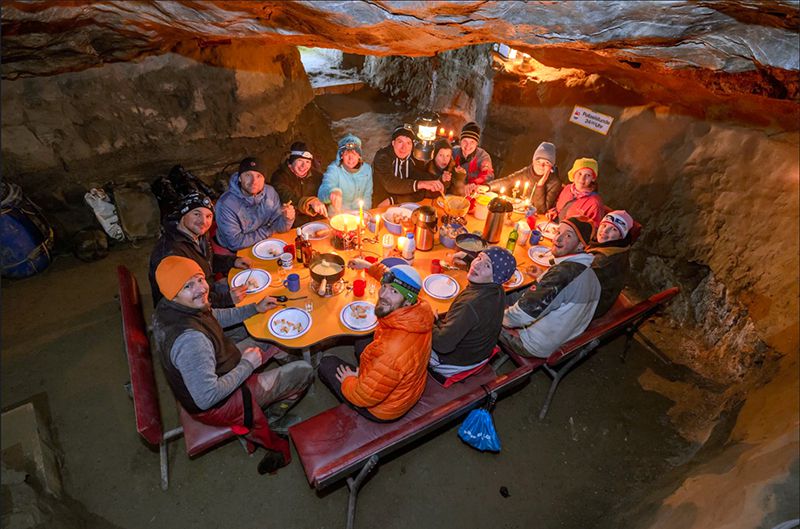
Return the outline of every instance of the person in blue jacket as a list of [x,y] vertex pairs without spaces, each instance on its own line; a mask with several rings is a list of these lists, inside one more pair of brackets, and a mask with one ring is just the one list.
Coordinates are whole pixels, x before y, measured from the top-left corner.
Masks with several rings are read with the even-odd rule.
[[337,159],[329,165],[324,174],[318,193],[318,197],[322,202],[332,205],[335,213],[346,210],[359,210],[359,200],[363,200],[364,210],[372,208],[373,178],[372,166],[362,161],[362,141],[354,135],[349,133],[339,140],[338,145]]
[[216,206],[217,240],[219,244],[233,251],[252,246],[276,232],[287,232],[291,227],[295,217],[295,211],[292,203],[282,204],[274,188],[265,184],[264,172],[257,158],[249,157],[240,162],[239,171],[231,176],[228,190],[219,199]]

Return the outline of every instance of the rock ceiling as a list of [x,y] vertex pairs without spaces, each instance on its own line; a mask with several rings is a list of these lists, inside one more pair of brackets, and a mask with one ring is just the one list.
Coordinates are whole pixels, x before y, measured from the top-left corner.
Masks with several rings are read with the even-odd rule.
[[555,67],[577,67],[612,76],[676,77],[689,80],[720,96],[752,95],[796,102],[800,99],[798,33],[800,17],[797,1],[645,1],[567,2],[468,1],[458,2],[412,1],[341,1],[255,2],[250,1],[100,2],[74,0],[67,2],[4,2],[2,10],[2,75],[4,79],[57,74],[181,49],[189,40],[203,46],[223,45],[233,39],[259,39],[266,44],[277,43],[333,48],[360,54],[417,56],[484,42],[503,42],[525,51],[544,64]]

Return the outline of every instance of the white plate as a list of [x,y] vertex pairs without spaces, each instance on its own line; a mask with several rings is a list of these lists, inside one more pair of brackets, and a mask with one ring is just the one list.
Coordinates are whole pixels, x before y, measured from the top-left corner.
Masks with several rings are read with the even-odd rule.
[[406,203],[401,203],[398,207],[406,209],[413,212],[415,210],[420,207],[420,205],[416,203],[410,202]]
[[549,248],[544,246],[536,245],[529,248],[528,253],[529,258],[536,264],[543,267],[548,268],[551,266],[550,259],[553,258],[552,254]]
[[283,253],[283,249],[286,244],[284,241],[273,239],[266,239],[254,245],[252,251],[257,258],[265,260],[273,260],[278,258]]
[[[340,321],[349,329],[357,331],[365,331],[374,328],[377,324],[377,318],[374,313],[375,305],[371,303],[363,301],[355,301],[346,305],[342,310],[340,314]],[[354,314],[353,306],[365,311],[365,318],[357,318]]]
[[503,285],[506,288],[513,288],[519,286],[523,281],[523,276],[519,269],[515,269],[514,273],[510,279]]
[[312,322],[310,314],[300,309],[292,307],[288,307],[278,311],[273,314],[268,323],[268,329],[274,336],[284,339],[293,339],[301,336],[308,332]]
[[537,230],[541,232],[543,237],[550,240],[554,240],[557,236],[559,231],[559,223],[554,222],[543,221],[536,224]]
[[444,274],[432,274],[425,278],[423,282],[423,288],[431,297],[444,300],[452,298],[456,296],[460,290],[459,284],[451,277]]
[[[271,282],[271,275],[265,270],[255,268],[248,270],[244,270],[238,273],[231,279],[231,287],[238,287],[246,283],[244,282],[250,283],[247,290],[247,294],[251,294],[259,292],[263,290],[269,286]],[[253,286],[254,284],[258,286]]]
[[[330,235],[330,227],[324,223],[318,222],[309,222],[301,227],[302,233],[310,240],[320,240],[328,238]],[[328,235],[319,237],[313,236],[316,232],[323,229],[328,229]]]

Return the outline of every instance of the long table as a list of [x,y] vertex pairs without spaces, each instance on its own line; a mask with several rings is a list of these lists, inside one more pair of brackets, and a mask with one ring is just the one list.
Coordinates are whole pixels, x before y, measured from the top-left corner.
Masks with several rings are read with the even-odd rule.
[[[344,279],[351,284],[354,279],[364,278],[368,283],[363,297],[355,297],[351,289],[330,297],[322,297],[311,290],[310,271],[296,262],[288,273],[297,273],[300,277],[301,287],[298,292],[291,292],[285,287],[276,260],[263,260],[255,257],[250,247],[239,251],[237,255],[250,258],[254,268],[260,268],[269,272],[272,278],[270,286],[264,291],[248,295],[241,301],[240,305],[261,301],[265,295],[277,296],[282,295],[292,298],[307,296],[307,299],[287,301],[285,306],[303,309],[308,298],[314,305],[310,314],[312,321],[311,328],[303,335],[293,339],[285,339],[274,336],[268,329],[268,321],[276,309],[252,317],[244,322],[248,332],[255,338],[275,343],[285,348],[302,350],[304,357],[310,358],[310,348],[325,340],[345,336],[369,335],[372,331],[354,331],[344,326],[339,316],[343,308],[351,302],[361,300],[376,303],[380,284],[362,270],[346,269]],[[431,261],[438,258],[444,263],[450,254],[457,252],[458,248],[450,249],[441,245],[437,234],[435,246],[429,251],[417,250],[412,265],[420,274],[423,279],[431,274]],[[518,269],[522,272],[523,282],[512,290],[524,289],[546,270],[534,265],[528,256],[528,246],[519,241],[514,252]],[[363,242],[363,255],[381,258],[382,250],[380,239],[387,231],[382,221],[377,235],[365,230],[364,238],[377,238],[377,242]],[[335,253],[342,256],[346,262],[360,254],[357,250],[335,250],[328,239],[311,241],[314,249],[321,253]],[[419,298],[426,300],[439,314],[446,313],[454,299],[442,300],[431,297],[422,289]],[[442,269],[442,273],[449,275],[457,281],[462,291],[468,285],[466,271]],[[469,232],[481,232],[485,222],[468,213],[466,217]],[[294,243],[295,229],[283,234],[274,234],[271,238],[282,240],[289,244]],[[505,225],[498,245],[504,246],[512,227]],[[240,270],[232,269],[229,274],[229,283]],[[378,208],[368,211],[372,215],[382,212],[387,208]],[[513,213],[511,219],[515,221],[522,219],[522,214]],[[549,246],[552,242],[543,238],[539,244]],[[373,295],[369,293],[370,284],[375,286]],[[421,203],[430,205],[430,200]]]

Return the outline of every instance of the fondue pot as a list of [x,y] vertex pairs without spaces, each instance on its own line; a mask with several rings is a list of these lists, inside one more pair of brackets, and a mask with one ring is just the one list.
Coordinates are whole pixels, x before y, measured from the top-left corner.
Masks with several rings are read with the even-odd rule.
[[[344,259],[339,255],[331,253],[324,253],[318,255],[313,258],[309,268],[312,279],[318,284],[324,279],[326,280],[328,285],[330,285],[338,281],[343,277],[346,268]],[[341,266],[341,270],[338,272],[330,274],[319,274],[314,271],[316,265],[322,263],[323,260]]]

